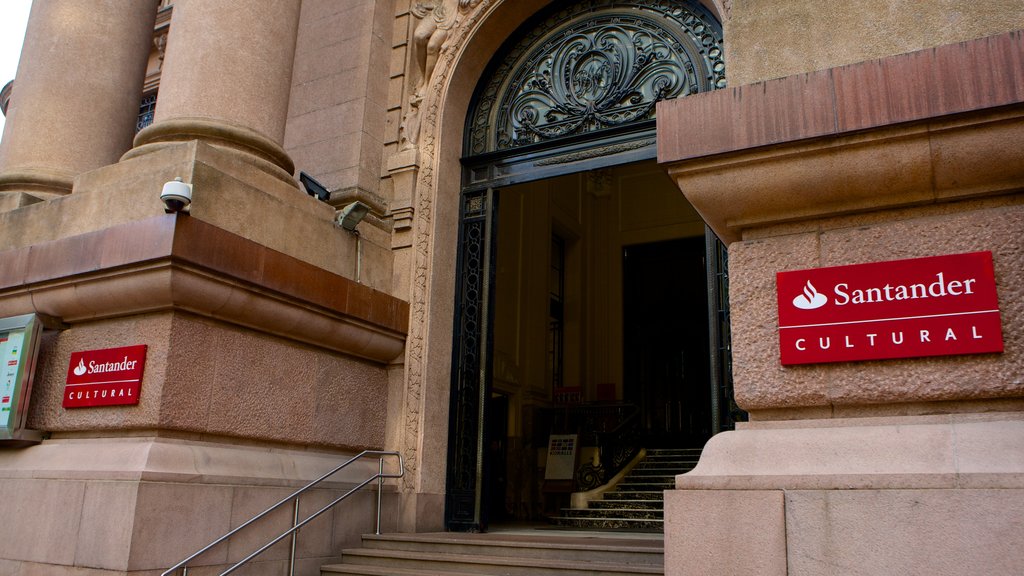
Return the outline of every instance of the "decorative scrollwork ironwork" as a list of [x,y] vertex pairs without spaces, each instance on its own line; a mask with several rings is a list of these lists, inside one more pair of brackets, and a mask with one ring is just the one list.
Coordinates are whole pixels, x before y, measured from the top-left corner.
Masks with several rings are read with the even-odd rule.
[[481,415],[481,389],[481,371],[486,369],[486,362],[481,350],[487,306],[484,295],[488,267],[485,238],[488,233],[487,215],[491,207],[487,190],[463,194],[461,220],[459,277],[457,283],[460,304],[456,327],[461,338],[457,339],[455,354],[458,359],[453,375],[452,392],[450,400],[451,424],[448,459],[446,518],[449,528],[459,530],[474,530],[479,528],[475,515],[478,477],[477,466],[482,448],[480,443]]
[[577,490],[582,491],[588,491],[603,485],[605,481],[605,468],[599,463],[588,462],[579,467],[575,476]]
[[536,161],[537,166],[564,164],[621,152],[643,148],[649,146],[653,146],[656,142],[653,138],[639,141],[616,144],[587,149],[577,152],[564,154]]
[[653,119],[657,101],[726,86],[720,27],[711,15],[696,2],[668,2],[664,0],[588,0],[560,9],[521,37],[495,67],[479,94],[470,118],[468,150],[472,154],[504,150]]

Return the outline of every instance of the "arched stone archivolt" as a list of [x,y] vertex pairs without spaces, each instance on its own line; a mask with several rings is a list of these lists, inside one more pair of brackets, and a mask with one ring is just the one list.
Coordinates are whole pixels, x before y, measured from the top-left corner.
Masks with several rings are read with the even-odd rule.
[[405,487],[410,491],[443,495],[447,437],[448,391],[450,382],[451,334],[453,318],[452,306],[430,305],[454,301],[455,258],[433,258],[434,253],[454,254],[456,244],[462,132],[472,92],[490,57],[499,47],[502,39],[510,34],[532,13],[547,4],[542,0],[484,0],[461,11],[449,29],[430,76],[413,101],[416,110],[407,110],[406,125],[412,112],[419,115],[415,121],[418,138],[413,138],[416,162],[412,271],[410,298],[411,317],[406,354],[404,413],[402,449],[409,474]]
[[671,2],[664,0],[588,0],[558,5],[518,34],[515,43],[504,47],[479,84],[470,114],[464,155],[470,156],[505,151],[536,144],[551,145],[570,137],[598,137],[601,132],[653,120],[657,101],[723,88],[727,85],[720,24],[702,5],[692,2]]
[[[414,159],[410,167],[415,171],[410,197],[415,198],[411,263],[410,324],[406,351],[403,422],[400,441],[409,474],[405,480],[405,491],[444,496],[449,392],[451,377],[452,332],[454,316],[455,262],[461,183],[461,164],[467,117],[475,88],[489,62],[505,40],[528,19],[551,3],[545,0],[481,0],[477,2],[450,3],[459,9],[445,30],[445,37],[426,80],[413,83],[409,100],[415,109],[406,106],[404,129],[409,130],[410,111],[415,113],[415,134],[400,153]],[[728,9],[728,1],[710,0],[700,2],[720,21]],[[668,0],[664,0],[666,4],[681,4]]]

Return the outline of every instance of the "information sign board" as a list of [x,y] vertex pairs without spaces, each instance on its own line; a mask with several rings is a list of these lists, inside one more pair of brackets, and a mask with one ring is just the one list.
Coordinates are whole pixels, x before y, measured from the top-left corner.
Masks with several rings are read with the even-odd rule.
[[63,400],[63,407],[70,408],[121,405],[132,405],[138,403],[147,347],[143,345],[132,346],[108,349],[74,352],[70,358]]
[[777,273],[780,355],[783,365],[1001,352],[1004,348],[991,251],[961,254],[784,272]]
[[22,438],[27,414],[42,327],[40,320],[34,313],[14,317],[0,318],[0,384],[0,440],[14,440]]
[[574,434],[554,434],[549,437],[549,444],[545,470],[545,480],[570,480],[574,478],[576,458],[578,446],[578,436]]

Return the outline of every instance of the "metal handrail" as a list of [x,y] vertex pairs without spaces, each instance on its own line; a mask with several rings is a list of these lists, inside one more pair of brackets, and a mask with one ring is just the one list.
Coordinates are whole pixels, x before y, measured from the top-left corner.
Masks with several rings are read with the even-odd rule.
[[[293,576],[294,572],[297,536],[297,531],[302,527],[374,480],[378,482],[376,520],[376,535],[380,533],[381,495],[384,479],[404,477],[404,460],[399,452],[390,451],[366,450],[348,460],[217,539],[202,548],[161,574],[168,576],[181,568],[181,576],[187,576],[188,563],[285,504],[294,500],[293,526],[223,572],[219,576],[227,576],[285,538],[291,535],[291,550],[289,560],[289,576]],[[301,522],[298,521],[300,496],[304,493],[357,460],[367,456],[378,456],[378,472],[360,483]],[[397,456],[399,470],[397,474],[384,474],[384,460],[386,456]]]

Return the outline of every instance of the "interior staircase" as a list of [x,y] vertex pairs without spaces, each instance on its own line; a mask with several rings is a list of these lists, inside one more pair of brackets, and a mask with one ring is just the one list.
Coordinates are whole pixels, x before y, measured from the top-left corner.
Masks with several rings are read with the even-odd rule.
[[626,538],[567,535],[556,530],[534,531],[530,534],[495,532],[484,534],[446,533],[371,535],[362,536],[362,548],[343,550],[342,563],[321,567],[321,576],[348,575],[379,576],[507,576],[515,575],[546,576],[615,576],[664,575],[663,542],[662,537]]
[[[562,516],[550,519],[561,528],[528,531],[494,532],[483,534],[449,533],[367,535],[362,537],[362,548],[343,550],[341,563],[321,567],[321,576],[348,575],[377,576],[627,576],[664,574],[663,516],[664,490],[674,488],[675,476],[693,469],[702,451],[697,449],[647,449],[645,458],[611,491],[604,494],[602,500],[592,501],[587,509],[563,509]],[[591,530],[582,534],[572,529]]]
[[598,529],[631,530],[661,533],[663,529],[664,507],[664,490],[674,488],[676,475],[692,470],[696,466],[701,451],[700,447],[679,449],[647,449],[646,457],[611,491],[604,494],[603,499],[591,501],[586,509],[563,508],[560,516],[551,518],[552,522],[559,526],[583,529]]

